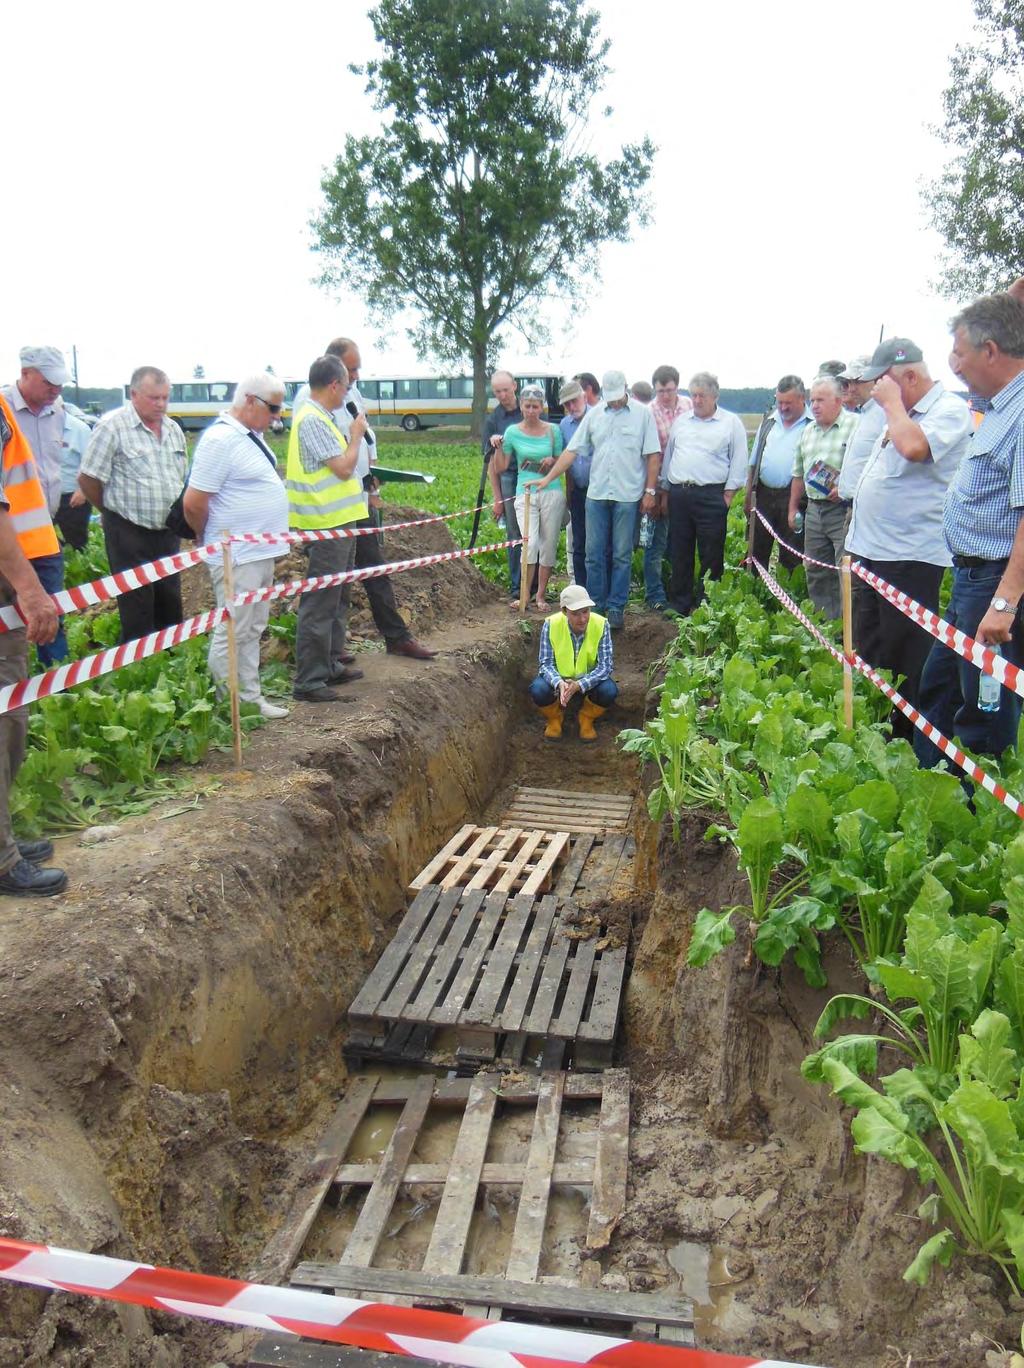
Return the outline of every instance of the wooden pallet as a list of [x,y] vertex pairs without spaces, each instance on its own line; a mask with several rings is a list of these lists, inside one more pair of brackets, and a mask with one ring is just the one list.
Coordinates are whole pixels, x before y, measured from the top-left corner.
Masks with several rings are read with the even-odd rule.
[[522,1061],[530,1038],[539,1040],[543,1067],[559,1067],[570,1050],[578,1067],[603,1068],[611,1062],[621,1003],[628,946],[608,944],[600,930],[587,939],[577,939],[567,922],[577,911],[572,902],[561,905],[553,893],[541,898],[431,887],[421,888],[396,933],[348,1010],[351,1029],[344,1050],[349,1061],[439,1062],[439,1034],[453,1034],[455,1061]]
[[502,821],[509,826],[593,834],[627,831],[633,800],[630,795],[566,791],[518,786]]
[[[380,1301],[396,1297],[413,1304],[451,1306],[467,1313],[612,1327],[692,1343],[692,1306],[686,1299],[538,1282],[551,1191],[563,1183],[590,1188],[589,1216],[578,1240],[592,1255],[587,1267],[599,1272],[596,1256],[608,1243],[625,1207],[629,1136],[629,1078],[626,1070],[611,1070],[602,1075],[574,1075],[554,1070],[527,1081],[504,1083],[496,1071],[468,1079],[384,1079],[368,1076],[354,1078],[296,1195],[290,1213],[252,1276],[280,1282],[295,1261],[330,1189],[343,1201],[356,1188],[367,1193],[339,1262],[300,1262],[289,1279],[291,1285]],[[372,1267],[399,1194],[425,1184],[443,1189],[422,1268],[410,1271]],[[488,1184],[518,1189],[519,1197],[504,1277],[464,1275],[472,1217]],[[370,1363],[366,1353],[266,1336],[250,1359],[250,1364],[317,1368]],[[391,1139],[378,1162],[345,1163],[348,1146],[371,1107],[401,1107]],[[411,1158],[433,1108],[461,1109],[462,1118],[451,1156],[443,1163],[414,1163]],[[488,1149],[507,1108],[533,1108],[532,1137],[516,1157],[488,1163]],[[564,1138],[565,1105],[591,1104],[592,1121],[586,1146],[576,1134],[572,1158],[555,1159]]]
[[550,891],[559,868],[569,856],[570,836],[566,831],[535,830],[466,824],[409,884],[410,893],[435,883],[443,889],[460,888],[508,893],[535,894]]

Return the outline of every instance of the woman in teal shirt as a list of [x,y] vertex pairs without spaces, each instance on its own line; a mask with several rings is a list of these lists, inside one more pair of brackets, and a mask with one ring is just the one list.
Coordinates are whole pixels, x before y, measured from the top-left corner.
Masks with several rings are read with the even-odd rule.
[[[507,467],[509,454],[515,454],[518,464],[515,507],[520,527],[525,527],[525,486],[536,482],[551,466],[563,449],[563,440],[558,427],[543,421],[544,395],[539,386],[526,385],[520,393],[520,408],[524,420],[507,428],[493,458],[499,474]],[[543,610],[547,607],[546,592],[551,572],[556,563],[559,539],[564,520],[566,501],[561,480],[542,490],[531,489],[531,513],[525,564],[537,566],[536,607]]]

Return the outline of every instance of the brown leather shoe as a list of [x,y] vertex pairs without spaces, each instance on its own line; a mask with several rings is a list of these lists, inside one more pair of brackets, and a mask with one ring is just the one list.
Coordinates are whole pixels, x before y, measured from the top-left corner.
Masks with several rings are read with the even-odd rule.
[[344,652],[336,658],[337,663],[343,666],[349,666],[355,664],[356,656],[349,652]]
[[364,672],[360,670],[351,668],[346,666],[331,673],[328,678],[328,685],[333,686],[346,684],[355,681],[364,677]]
[[395,643],[387,643],[387,653],[401,655],[411,658],[422,660],[433,659],[438,653],[418,643],[415,639],[409,637]]

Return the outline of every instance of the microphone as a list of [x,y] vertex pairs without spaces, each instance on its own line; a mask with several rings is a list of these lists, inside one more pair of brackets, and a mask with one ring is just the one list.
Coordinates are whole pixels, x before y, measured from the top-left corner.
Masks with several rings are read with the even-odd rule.
[[[345,406],[347,411],[353,419],[359,417],[359,411],[357,406],[353,400],[348,400]],[[372,447],[374,444],[374,435],[368,428],[364,435],[368,445]]]

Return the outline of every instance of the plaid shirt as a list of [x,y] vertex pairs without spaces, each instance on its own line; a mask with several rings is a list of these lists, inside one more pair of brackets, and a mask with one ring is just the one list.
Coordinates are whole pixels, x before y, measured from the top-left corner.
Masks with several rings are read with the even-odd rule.
[[666,409],[659,404],[656,397],[650,405],[650,411],[654,417],[657,428],[662,454],[664,454],[671,428],[677,417],[689,415],[692,411],[692,403],[689,397],[677,394],[674,408]]
[[[804,479],[806,471],[820,461],[837,471],[841,470],[848,442],[858,423],[858,415],[844,409],[828,428],[822,429],[817,422],[813,421],[805,426],[794,460],[793,473],[794,478]],[[824,501],[825,496],[808,489],[808,499]]]
[[[611,678],[613,670],[613,656],[610,629],[606,620],[598,647],[597,661],[593,669],[578,679],[581,690],[587,692],[603,679]],[[564,681],[556,668],[554,654],[550,641],[549,619],[545,619],[542,628],[539,649],[539,674],[555,689]],[[569,630],[575,654],[579,653],[585,633],[576,634]]]
[[943,529],[951,554],[1001,560],[1009,557],[1024,506],[1024,375],[1022,371],[993,398],[948,490],[944,507]]
[[171,506],[181,492],[185,481],[187,466],[185,438],[181,428],[170,418],[164,416],[159,439],[144,423],[132,403],[128,404],[102,419],[94,430],[80,467],[80,474],[96,478],[103,487],[103,506],[138,526],[151,529],[163,529]]

